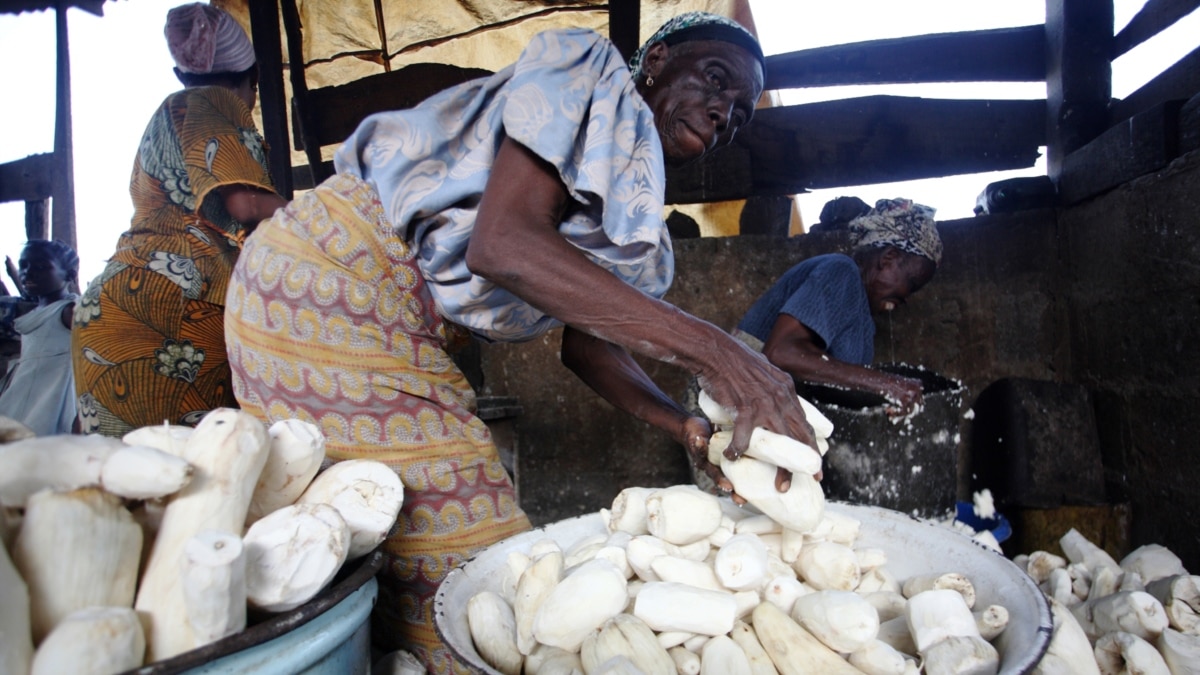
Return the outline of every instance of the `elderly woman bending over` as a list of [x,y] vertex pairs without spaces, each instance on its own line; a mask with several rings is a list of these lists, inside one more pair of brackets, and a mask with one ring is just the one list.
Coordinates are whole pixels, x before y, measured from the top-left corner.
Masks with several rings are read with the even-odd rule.
[[694,161],[750,121],[763,84],[763,56],[755,39],[737,24],[712,14],[692,13],[669,21],[626,65],[610,41],[588,30],[552,30],[534,37],[516,63],[493,75],[442,92],[414,109],[373,115],[364,120],[335,156],[336,175],[268,220],[249,238],[230,285],[225,323],[236,396],[243,407],[268,420],[299,416],[322,427],[333,459],[368,457],[389,463],[405,482],[406,499],[395,536],[388,540],[374,633],[376,645],[414,650],[432,671],[448,671],[454,664],[433,630],[431,607],[435,587],[449,570],[482,547],[529,528],[485,425],[474,414],[474,393],[448,354],[465,338],[522,342],[562,325],[562,362],[618,408],[663,429],[688,448],[704,449],[711,428],[661,391],[630,356],[631,352],[674,363],[703,379],[715,399],[739,412],[733,447],[740,453],[756,426],[812,441],[790,377],[722,330],[660,300],[673,278],[672,248],[662,216],[666,162]]

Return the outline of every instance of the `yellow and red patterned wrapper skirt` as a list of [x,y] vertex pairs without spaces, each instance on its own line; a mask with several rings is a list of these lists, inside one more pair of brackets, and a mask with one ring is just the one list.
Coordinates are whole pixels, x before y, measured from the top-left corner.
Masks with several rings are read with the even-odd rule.
[[327,457],[334,460],[364,458],[381,461],[396,470],[405,487],[405,500],[396,528],[384,545],[385,563],[380,575],[380,596],[373,615],[373,642],[380,650],[409,649],[435,673],[461,670],[434,631],[432,608],[436,587],[451,569],[484,547],[530,528],[486,426],[475,414],[475,394],[447,352],[453,340],[461,339],[460,330],[439,318],[411,248],[388,224],[374,188],[353,177],[338,175],[291,203],[249,237],[231,278],[224,324],[235,393],[241,407],[269,423],[294,417],[315,424],[325,433]]

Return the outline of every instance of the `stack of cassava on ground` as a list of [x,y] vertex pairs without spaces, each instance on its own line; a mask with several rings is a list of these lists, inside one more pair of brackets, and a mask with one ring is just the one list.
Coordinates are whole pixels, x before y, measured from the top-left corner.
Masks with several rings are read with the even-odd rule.
[[[813,476],[820,468],[820,448],[796,451],[797,442],[758,432],[748,455],[732,462],[719,456],[728,436],[719,430],[712,455],[751,508],[743,508],[691,486],[624,489],[602,515],[606,531],[563,546],[548,538],[535,543],[527,551],[510,551],[500,589],[479,591],[468,603],[468,625],[476,650],[492,666],[506,675],[549,673],[614,673],[742,675],[809,673],[996,673],[999,654],[989,641],[1005,630],[1009,612],[999,605],[976,608],[974,586],[964,574],[928,574],[898,580],[888,569],[884,550],[856,546],[861,522],[824,508],[822,490]],[[794,473],[791,489],[781,494],[775,488],[776,465],[784,461]],[[810,409],[809,418],[822,441],[833,431],[821,414]],[[711,406],[706,412],[720,428],[729,417]]]
[[268,428],[252,416],[234,409],[218,409],[205,416],[195,429],[168,425],[138,429],[119,440],[100,436],[52,436],[19,440],[0,446],[0,502],[3,506],[5,547],[0,550],[0,672],[18,675],[116,673],[193,650],[246,628],[247,608],[266,613],[290,611],[313,598],[346,562],[372,551],[392,529],[404,496],[398,476],[382,463],[364,460],[337,462],[324,470],[324,437],[316,426],[299,420],[284,420]]
[[1112,556],[1072,528],[1059,541],[1064,557],[1045,550],[1015,557],[1014,561],[1036,581],[1051,601],[1055,628],[1054,636],[1036,672],[1042,675],[1113,675],[1131,673],[1146,675],[1200,675],[1200,576],[1190,575],[1176,554],[1158,544],[1143,545],[1117,562]]

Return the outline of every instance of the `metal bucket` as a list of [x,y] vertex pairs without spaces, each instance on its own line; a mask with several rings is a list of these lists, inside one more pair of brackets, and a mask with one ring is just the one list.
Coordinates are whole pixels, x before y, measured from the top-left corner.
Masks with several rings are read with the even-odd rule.
[[[968,576],[976,587],[978,608],[997,603],[1009,609],[1009,625],[994,644],[1002,658],[998,675],[1018,675],[1030,672],[1042,658],[1054,629],[1048,601],[1032,579],[1007,558],[942,525],[882,508],[829,501],[826,506],[829,511],[852,517],[861,522],[857,546],[883,549],[888,558],[887,568],[900,580],[922,573],[960,572]],[[474,648],[467,623],[466,607],[469,599],[482,590],[498,591],[509,551],[528,553],[535,542],[550,537],[564,549],[585,537],[607,531],[598,512],[553,523],[494,544],[450,572],[440,586],[435,596],[434,615],[436,631],[457,657],[471,672],[501,675],[485,663]]]
[[905,418],[895,420],[886,415],[884,398],[870,393],[797,383],[798,393],[811,402],[834,423],[834,429],[824,461],[824,475],[821,485],[828,499],[879,506],[926,518],[939,518],[954,514],[957,498],[959,420],[964,388],[962,383],[913,366],[888,364],[878,367],[884,371],[920,380],[923,385],[924,404],[921,410]]
[[378,587],[374,577],[382,565],[382,552],[374,551],[342,571],[333,583],[312,600],[292,611],[271,616],[238,633],[203,647],[129,671],[121,675],[224,675],[247,674],[290,675],[327,675],[368,674],[371,669],[369,617],[376,600]]

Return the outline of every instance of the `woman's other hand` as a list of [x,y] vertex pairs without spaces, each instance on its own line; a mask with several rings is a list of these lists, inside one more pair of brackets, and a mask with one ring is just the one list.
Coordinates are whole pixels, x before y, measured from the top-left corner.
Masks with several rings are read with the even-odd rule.
[[702,417],[694,416],[686,419],[683,424],[682,437],[677,439],[685,447],[694,466],[708,476],[723,493],[731,493],[733,488],[731,482],[724,475],[718,466],[709,461],[708,456],[709,441],[712,435],[712,431],[709,421]]
[[6,265],[6,272],[13,283],[15,288],[15,295],[21,297],[25,297],[25,291],[22,283],[20,279],[20,274],[16,265],[12,260],[10,256],[6,256],[5,267]]
[[892,417],[898,417],[910,414],[923,405],[923,386],[921,380],[894,375],[889,375],[882,392],[883,396],[887,399],[889,405],[885,405],[885,412]]

